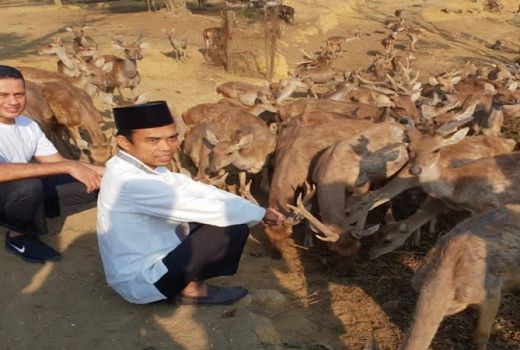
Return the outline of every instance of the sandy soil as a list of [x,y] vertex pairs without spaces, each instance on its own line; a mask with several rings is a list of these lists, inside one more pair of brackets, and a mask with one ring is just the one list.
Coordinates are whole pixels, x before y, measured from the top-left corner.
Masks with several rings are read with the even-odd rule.
[[[327,251],[318,249],[311,252],[289,244],[283,260],[275,260],[257,253],[263,251],[253,236],[248,243],[239,272],[234,278],[220,280],[221,284],[240,284],[250,289],[251,295],[237,305],[217,307],[177,307],[164,303],[142,306],[130,305],[117,296],[105,283],[95,236],[95,208],[60,220],[53,220],[51,224],[54,234],[45,239],[63,253],[63,260],[57,263],[29,264],[4,251],[0,251],[0,300],[3,307],[0,320],[0,348],[5,349],[244,349],[363,349],[372,336],[385,349],[397,349],[410,318],[416,297],[410,286],[412,272],[431,244],[428,239],[416,250],[404,249],[372,262],[360,256],[358,276],[351,278],[333,276],[327,269]],[[114,35],[133,40],[142,30],[150,46],[139,66],[142,78],[140,92],[149,92],[153,99],[166,99],[177,113],[199,103],[219,100],[214,87],[219,83],[233,79],[255,82],[259,80],[236,77],[206,63],[198,50],[203,44],[201,33],[203,28],[218,25],[220,4],[210,0],[207,10],[180,17],[159,13],[147,13],[141,0],[59,8],[51,6],[13,6],[23,1],[9,0],[0,9],[0,63],[55,70],[55,58],[48,56],[37,56],[36,50],[56,35],[71,43],[71,36],[63,28],[75,22],[93,25],[89,35],[96,39],[102,51],[113,54],[109,37]],[[363,40],[346,44],[344,55],[336,62],[339,68],[351,70],[366,67],[376,52],[381,50],[380,40],[386,35],[382,22],[397,8],[404,8],[404,18],[426,30],[416,55],[423,80],[431,74],[462,67],[468,59],[509,62],[516,57],[520,44],[518,36],[520,17],[512,15],[518,5],[516,1],[504,1],[505,7],[501,13],[481,12],[475,1],[393,0],[382,1],[327,0],[288,0],[287,4],[296,7],[296,23],[288,28],[279,48],[291,68],[300,58],[299,47],[308,51],[317,50],[325,38],[332,35],[351,35],[355,28],[360,28]],[[489,349],[520,349],[519,294],[505,294]],[[437,336],[432,349],[468,349],[476,317],[475,309],[446,320]],[[178,63],[171,57],[169,44],[159,29],[172,26],[189,38],[191,58],[185,63]],[[498,39],[507,39],[511,50],[495,51],[487,47]],[[455,223],[457,217],[442,217],[442,229],[446,230]],[[403,35],[395,47],[404,51],[408,44]]]

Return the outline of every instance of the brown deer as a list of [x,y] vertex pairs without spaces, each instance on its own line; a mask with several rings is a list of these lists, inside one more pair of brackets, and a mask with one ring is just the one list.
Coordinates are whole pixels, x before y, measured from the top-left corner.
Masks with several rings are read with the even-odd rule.
[[242,109],[235,108],[225,111],[213,122],[198,125],[187,133],[184,147],[198,168],[197,178],[208,181],[208,175],[214,175],[227,166],[232,165],[241,172],[240,179],[240,190],[244,191],[246,187],[246,173],[256,174],[263,168],[268,156],[275,151],[276,143],[275,130],[269,128],[264,121]]
[[307,112],[318,111],[334,113],[337,113],[353,119],[370,120],[375,122],[384,120],[385,116],[385,111],[382,109],[372,105],[367,104],[350,102],[351,103],[326,99],[298,99],[297,101],[278,107],[277,113],[280,120],[285,121]]
[[288,78],[280,82],[277,90],[275,94],[277,96],[276,100],[276,104],[280,104],[294,93],[298,89],[303,88],[315,98],[319,98],[313,88],[313,84],[332,84],[336,82],[340,82],[345,80],[345,74],[329,66],[318,66],[316,67],[312,67],[304,70],[300,70],[295,76],[290,75]]
[[187,50],[187,39],[185,38],[176,38],[174,35],[175,30],[176,29],[172,28],[167,30],[163,29],[162,30],[163,33],[165,33],[172,47],[175,54],[176,61],[180,61],[183,62],[187,59],[186,58],[190,57]]
[[230,81],[217,85],[216,89],[217,93],[221,94],[223,97],[236,100],[245,106],[253,106],[260,103],[270,103],[273,99],[273,95],[269,87],[264,87],[237,81]]
[[414,278],[412,284],[419,294],[412,322],[401,347],[402,350],[427,350],[444,318],[464,310],[470,305],[475,304],[480,306],[478,324],[474,334],[474,341],[478,350],[486,350],[493,323],[500,305],[501,291],[520,286],[520,205],[507,205],[506,206],[479,214],[460,223],[447,234],[443,236],[425,258]]
[[[372,184],[383,182],[400,170],[408,160],[406,148],[406,137],[403,125],[393,122],[383,122],[372,126],[351,138],[339,142],[326,149],[319,157],[313,171],[312,179],[317,186],[317,200],[322,223],[303,207],[293,208],[300,215],[308,219],[311,223],[324,237],[316,236],[322,240],[329,242],[330,249],[338,253],[344,261],[340,264],[341,272],[347,272],[352,266],[352,260],[360,246],[358,239],[362,234],[353,235],[345,221],[346,217],[345,212],[349,196],[345,193],[351,193],[359,196],[367,193]],[[378,227],[363,231],[362,236],[373,233]]]
[[143,59],[142,50],[148,47],[147,43],[143,41],[143,32],[138,37],[136,41],[128,42],[115,38],[111,38],[115,48],[124,52],[125,56],[126,57],[122,58],[112,55],[103,55],[94,58],[94,62],[99,59],[103,59],[107,62],[113,62],[113,67],[110,76],[110,85],[107,90],[108,92],[113,93],[114,89],[117,89],[120,95],[123,96],[122,89],[125,88],[130,88],[133,98],[136,94],[136,89],[140,82],[140,75],[137,69],[137,61]]
[[465,210],[476,213],[495,208],[510,203],[517,203],[520,198],[520,193],[517,185],[520,181],[520,153],[504,154],[480,159],[470,163],[451,168],[443,166],[440,160],[440,151],[443,147],[460,142],[469,130],[464,128],[451,135],[446,136],[421,134],[416,128],[410,128],[407,132],[410,139],[410,174],[417,176],[422,189],[430,196],[443,200],[447,206],[456,210]]
[[409,28],[405,31],[409,39],[410,43],[410,49],[411,51],[415,51],[417,50],[417,46],[416,46],[423,33],[423,29],[416,27],[418,28]]
[[[340,118],[311,123],[306,123],[294,118],[283,124],[278,134],[278,142],[275,157],[274,173],[273,173],[269,198],[269,206],[288,214],[287,204],[293,203],[297,188],[303,185],[312,171],[311,164],[317,155],[331,145],[345,139],[355,139],[362,136],[363,131],[367,130],[376,124],[369,121]],[[266,227],[266,232],[274,249],[271,253],[275,256],[279,255],[282,242],[291,235],[294,221],[288,220],[282,225]]]
[[50,43],[40,48],[37,52],[41,55],[51,55],[55,54],[58,58],[57,67],[57,71],[70,77],[76,77],[80,75],[80,72],[78,67],[79,59],[72,54],[68,52],[66,48],[63,45],[61,39],[57,37],[53,37]]
[[81,58],[77,56],[72,56],[68,54],[62,44],[61,40],[55,37],[51,43],[39,49],[39,54],[55,54],[59,57],[58,66],[58,72],[68,76],[70,81],[76,86],[86,91],[92,98],[100,91],[105,90],[109,81],[107,76],[113,68],[113,62],[105,62],[103,58],[90,62],[86,62]]
[[[89,157],[94,162],[98,164],[102,164],[107,160],[110,155],[110,148],[99,124],[103,118],[94,106],[90,97],[85,91],[74,86],[71,83],[66,77],[58,73],[27,67],[19,67],[26,80],[33,82],[30,87],[39,90],[36,94],[41,94],[44,98],[53,114],[53,120],[43,118],[47,128],[52,129],[55,123],[68,130],[75,144],[81,149],[83,149],[90,153]],[[79,127],[84,129],[90,134],[91,142],[87,149],[87,144],[81,137],[79,133]]]
[[[429,198],[424,202],[415,214],[401,221],[384,226],[378,230],[375,242],[370,250],[370,258],[373,259],[392,251],[403,245],[408,238],[422,226],[434,218],[438,214],[446,210],[446,206],[440,201]],[[450,167],[460,166],[482,158],[511,153],[515,145],[514,140],[491,136],[475,136],[465,138],[459,143],[443,147],[440,152],[440,161],[443,166]],[[356,232],[363,232],[366,218],[369,210],[386,202],[395,196],[411,188],[419,186],[419,182],[416,176],[409,174],[409,168],[405,167],[390,181],[384,186],[362,197],[358,202],[352,203],[350,209],[347,205],[348,217],[346,221],[347,226],[358,222]]]
[[338,36],[334,36],[327,38],[325,43],[326,45],[326,53],[331,55],[334,56],[337,54],[341,55],[342,51],[342,44],[353,40],[360,39],[359,32],[356,30],[353,37]]
[[225,28],[219,27],[211,27],[203,30],[202,34],[204,41],[206,50],[215,49],[222,49],[225,44],[225,39],[226,33]]
[[67,31],[72,32],[74,36],[73,43],[73,49],[76,54],[80,56],[87,57],[92,57],[97,51],[98,46],[96,42],[90,37],[86,35],[86,30],[92,27],[85,25],[74,25],[65,28]]
[[386,37],[381,40],[381,44],[382,44],[385,51],[385,56],[388,58],[392,57],[394,53],[394,49],[395,41],[397,37],[397,32],[392,32]]

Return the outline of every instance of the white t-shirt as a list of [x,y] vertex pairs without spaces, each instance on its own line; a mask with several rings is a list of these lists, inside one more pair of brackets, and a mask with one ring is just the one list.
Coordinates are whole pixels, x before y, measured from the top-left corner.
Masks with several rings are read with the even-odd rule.
[[24,116],[20,116],[15,119],[15,124],[6,124],[0,123],[0,163],[29,163],[34,156],[46,156],[56,154],[57,151],[53,144],[48,140],[38,125],[30,118]]

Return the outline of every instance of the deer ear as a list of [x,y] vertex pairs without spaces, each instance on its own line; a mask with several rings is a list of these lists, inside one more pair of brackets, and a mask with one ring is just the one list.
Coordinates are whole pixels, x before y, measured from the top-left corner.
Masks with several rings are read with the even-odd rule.
[[113,62],[109,62],[105,63],[102,67],[103,68],[101,68],[104,73],[108,73],[112,71],[113,67]]
[[239,150],[240,149],[247,148],[251,146],[253,140],[253,136],[252,134],[248,134],[240,138],[240,139],[237,145]]
[[211,130],[207,129],[206,128],[204,138],[212,145],[214,146],[218,144],[219,142],[218,138]]
[[484,85],[484,89],[486,93],[490,95],[494,95],[498,93],[497,92],[496,89],[494,85],[489,83],[485,83]]
[[124,46],[125,46],[123,42],[121,40],[114,38],[112,38],[113,48],[115,49],[124,51],[125,50]]
[[101,57],[99,58],[94,61],[94,65],[98,68],[102,68],[105,65],[106,61],[105,63],[105,58],[103,57]]
[[457,76],[451,79],[451,84],[454,85],[458,83],[458,81],[459,83],[462,77],[461,76]]
[[443,146],[454,144],[455,144],[459,142],[465,137],[469,130],[469,129],[470,128],[466,127],[464,128],[463,128],[454,133],[453,135],[448,138],[444,138],[443,141]]
[[149,43],[145,42],[143,42],[139,44],[140,49],[145,49],[149,48]]
[[429,80],[429,84],[433,86],[438,85],[439,83],[439,81],[434,77],[430,77]]

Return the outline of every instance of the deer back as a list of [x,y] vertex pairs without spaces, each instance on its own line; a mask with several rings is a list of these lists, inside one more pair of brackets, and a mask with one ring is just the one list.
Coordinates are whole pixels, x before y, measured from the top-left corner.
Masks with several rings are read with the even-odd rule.
[[[517,204],[508,206],[477,215],[460,223],[447,234],[443,236],[427,255],[413,280],[414,287],[420,290],[411,327],[408,331],[401,349],[407,350],[428,348],[443,318],[447,316],[463,310],[471,304],[482,304],[499,296],[502,288],[518,285],[520,278],[520,208]],[[491,329],[478,329],[477,335],[484,333],[485,339],[475,339],[483,342],[484,349]],[[495,315],[484,315],[480,317],[495,317]]]

